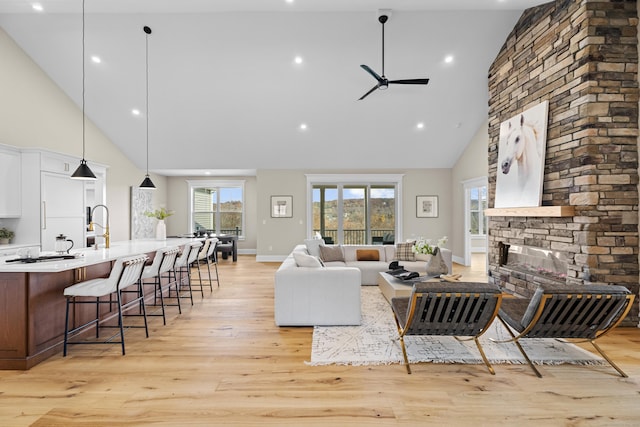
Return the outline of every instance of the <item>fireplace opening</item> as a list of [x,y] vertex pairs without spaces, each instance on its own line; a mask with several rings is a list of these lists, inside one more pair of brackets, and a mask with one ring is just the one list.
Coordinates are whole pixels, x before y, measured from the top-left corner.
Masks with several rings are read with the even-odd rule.
[[566,280],[569,261],[564,253],[536,247],[510,244],[512,245],[504,245],[507,250],[505,267],[515,270],[538,275],[553,280],[564,283]]

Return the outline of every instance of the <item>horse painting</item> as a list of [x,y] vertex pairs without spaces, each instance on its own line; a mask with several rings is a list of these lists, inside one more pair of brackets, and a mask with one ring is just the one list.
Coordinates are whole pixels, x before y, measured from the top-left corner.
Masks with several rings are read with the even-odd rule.
[[548,102],[546,101],[506,121],[501,124],[499,144],[495,207],[522,207],[539,206],[541,202],[544,161],[546,141],[546,129]]

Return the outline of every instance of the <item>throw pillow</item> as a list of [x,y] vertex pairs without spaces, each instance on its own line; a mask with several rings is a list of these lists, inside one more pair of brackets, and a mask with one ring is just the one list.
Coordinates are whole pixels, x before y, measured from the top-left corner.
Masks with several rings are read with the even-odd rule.
[[415,242],[406,242],[402,243],[396,243],[396,259],[399,261],[415,261],[415,253],[411,250]]
[[294,252],[293,255],[295,261],[298,267],[305,267],[318,268],[322,267],[320,260],[316,257],[299,252]]
[[320,258],[325,262],[329,262],[340,261],[344,262],[344,255],[341,246],[337,245],[325,245],[319,247],[320,251]]
[[376,249],[359,249],[357,250],[356,251],[356,255],[357,261],[379,261],[379,251]]
[[304,242],[306,246],[308,253],[313,256],[318,257],[320,256],[319,246],[324,245],[325,243],[323,239],[305,239]]

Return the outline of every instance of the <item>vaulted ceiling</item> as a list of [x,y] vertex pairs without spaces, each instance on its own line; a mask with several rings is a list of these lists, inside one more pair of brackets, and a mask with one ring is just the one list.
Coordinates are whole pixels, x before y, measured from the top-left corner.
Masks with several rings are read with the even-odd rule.
[[[452,167],[487,116],[487,70],[524,9],[545,2],[533,0],[279,0],[85,0],[85,110],[89,118],[141,169],[145,168],[146,128],[145,25],[153,28],[149,40],[149,169],[169,175],[259,169],[345,169],[429,168]],[[80,107],[82,100],[82,0],[40,0],[43,10],[35,11],[28,0],[0,0],[0,26]],[[377,20],[378,9],[393,9],[385,28],[385,71],[389,79],[430,78],[428,86],[394,85],[359,102],[359,98],[377,82],[359,66],[364,63],[381,74],[381,26]],[[93,55],[100,57],[101,63],[91,61]]]

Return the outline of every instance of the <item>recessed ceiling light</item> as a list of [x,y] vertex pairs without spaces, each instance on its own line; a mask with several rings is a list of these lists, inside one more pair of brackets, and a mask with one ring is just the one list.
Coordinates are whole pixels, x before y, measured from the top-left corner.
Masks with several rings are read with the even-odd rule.
[[303,124],[300,124],[299,128],[302,132],[303,131],[307,130],[308,127],[306,123],[301,123]]
[[140,115],[140,110],[136,109],[132,109],[131,112],[133,115],[138,116]]
[[447,63],[452,63],[454,59],[453,55],[447,55],[444,60],[446,64]]
[[300,56],[296,56],[294,59],[294,63],[297,64],[302,64],[303,62],[303,58]]
[[211,175],[211,172],[209,171],[205,171],[204,174],[207,175]]
[[91,56],[92,63],[93,62],[98,64],[101,63],[101,58],[98,56],[95,55]]
[[294,0],[284,0],[287,2],[285,3],[292,4],[294,3]]
[[33,2],[32,7],[35,11],[42,12],[44,10],[42,5],[39,3],[34,3]]
[[416,124],[416,128],[419,129],[424,129],[425,126],[423,122],[420,122]]

